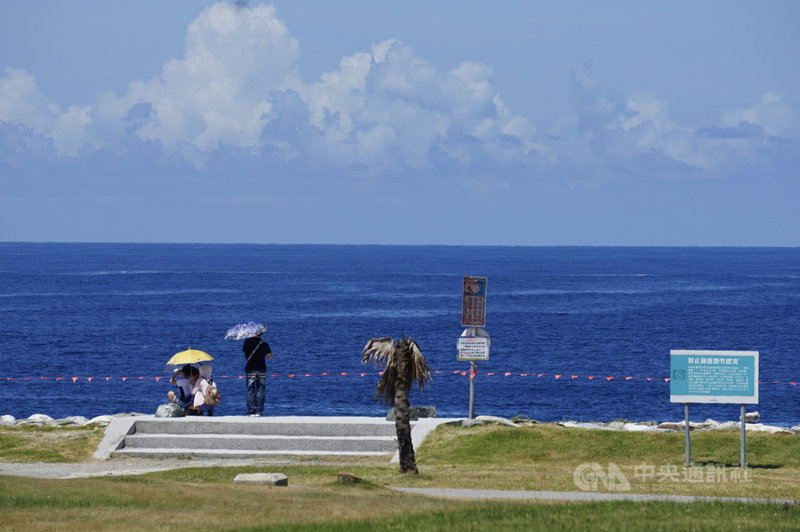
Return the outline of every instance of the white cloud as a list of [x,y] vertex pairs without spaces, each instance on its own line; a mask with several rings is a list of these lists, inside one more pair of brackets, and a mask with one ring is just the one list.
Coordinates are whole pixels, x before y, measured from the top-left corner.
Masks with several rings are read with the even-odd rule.
[[488,66],[467,62],[447,73],[441,73],[427,61],[415,55],[411,48],[396,40],[387,40],[372,47],[371,53],[359,53],[342,59],[338,70],[322,74],[320,81],[297,88],[309,108],[313,125],[321,130],[336,161],[344,165],[364,165],[372,167],[373,172],[405,167],[420,168],[432,165],[430,158],[433,152],[447,154],[453,164],[460,166],[469,165],[473,157],[456,145],[467,137],[484,141],[487,151],[502,134],[518,138],[529,150],[534,146],[532,137],[536,129],[522,117],[513,115],[490,85],[492,72]]
[[6,68],[4,77],[0,77],[0,120],[13,124],[25,124],[32,128],[35,133],[42,134],[49,134],[58,112],[41,93],[33,76],[22,70],[18,69]]
[[152,120],[140,126],[136,132],[142,139],[159,140],[169,149],[183,142],[189,142],[201,149],[215,148],[221,145],[255,146],[265,122],[265,115],[270,112],[269,92],[287,85],[292,79],[299,45],[276,15],[274,7],[261,5],[248,9],[220,3],[206,9],[187,28],[185,56],[181,59],[174,59],[165,64],[159,77],[132,83],[125,99],[131,107],[137,103],[146,102],[152,106],[154,115]]
[[771,136],[789,138],[797,138],[798,134],[797,123],[791,106],[783,100],[781,96],[772,92],[763,95],[760,102],[750,107],[737,109],[726,112],[723,117],[723,125],[727,127],[738,127],[743,123],[760,127],[766,135]]
[[89,117],[91,106],[71,106],[63,113],[57,105],[48,101],[40,91],[33,76],[23,70],[6,68],[6,76],[0,79],[0,120],[13,124],[23,124],[31,128],[33,133],[51,138],[57,150],[64,155],[76,156],[87,140],[87,127],[91,121]]
[[[221,2],[204,10],[187,28],[184,55],[164,63],[160,73],[150,79],[131,81],[125,94],[100,93],[91,105],[68,107],[65,112],[42,95],[33,77],[23,70],[7,69],[0,79],[0,120],[14,126],[13,135],[35,134],[41,154],[41,139],[49,139],[59,155],[77,158],[98,151],[143,167],[184,163],[201,172],[215,161],[241,161],[242,167],[333,168],[379,176],[402,174],[408,170],[425,170],[434,175],[512,175],[531,178],[543,175],[542,165],[548,164],[548,174],[583,173],[582,180],[598,175],[646,175],[648,166],[673,173],[701,174],[726,171],[744,160],[756,164],[765,157],[772,137],[798,141],[798,125],[790,104],[771,92],[754,105],[728,111],[718,124],[695,126],[674,123],[669,114],[669,104],[653,92],[637,92],[624,97],[603,89],[593,76],[591,61],[573,68],[573,116],[562,117],[548,135],[540,135],[536,127],[507,106],[493,84],[493,68],[470,60],[443,72],[403,42],[391,39],[372,45],[370,49],[342,58],[337,68],[308,83],[296,74],[299,44],[271,6],[240,7]],[[132,154],[147,154],[152,160],[142,162]]]

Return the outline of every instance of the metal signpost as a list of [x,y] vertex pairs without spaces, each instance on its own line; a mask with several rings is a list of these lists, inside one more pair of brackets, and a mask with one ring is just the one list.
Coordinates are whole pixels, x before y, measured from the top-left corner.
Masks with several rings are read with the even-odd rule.
[[745,404],[758,404],[758,373],[759,353],[754,351],[670,350],[670,403],[684,403],[685,421],[685,456],[686,466],[690,465],[689,410],[689,403],[740,403],[740,467],[746,468]]
[[487,277],[480,277],[464,276],[462,288],[462,327],[469,327],[462,332],[458,340],[458,361],[470,361],[470,386],[469,419],[474,419],[474,377],[477,372],[475,360],[489,360],[490,338],[485,329],[486,293]]

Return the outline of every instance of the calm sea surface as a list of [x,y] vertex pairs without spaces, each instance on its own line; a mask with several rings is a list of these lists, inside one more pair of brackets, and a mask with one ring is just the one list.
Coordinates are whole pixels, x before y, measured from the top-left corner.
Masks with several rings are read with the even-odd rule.
[[[681,420],[684,406],[669,403],[669,349],[755,350],[760,352],[760,404],[747,407],[759,411],[765,424],[800,425],[800,248],[678,248],[506,247],[0,243],[0,413],[22,418],[39,412],[58,417],[126,412],[153,413],[166,396],[171,368],[164,364],[172,354],[192,346],[214,356],[214,375],[222,394],[219,415],[243,415],[245,403],[241,343],[222,339],[227,328],[242,320],[264,321],[270,328],[265,336],[275,354],[268,381],[266,415],[384,415],[388,407],[375,403],[372,393],[379,377],[377,368],[359,365],[361,350],[371,336],[413,336],[436,373],[428,390],[411,392],[412,405],[436,405],[440,416],[467,416],[469,403],[469,363],[456,360],[456,342],[460,332],[462,275],[487,276],[487,330],[493,339],[489,362],[479,362],[475,386],[476,415],[525,416],[541,420]],[[691,407],[691,419],[737,420],[739,405],[697,405]]]

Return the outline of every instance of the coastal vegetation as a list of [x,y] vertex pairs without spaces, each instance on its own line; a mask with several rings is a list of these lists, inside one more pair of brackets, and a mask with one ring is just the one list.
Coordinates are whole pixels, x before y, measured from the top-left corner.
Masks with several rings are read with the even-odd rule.
[[[447,499],[398,492],[389,488],[412,487],[579,491],[576,481],[593,479],[575,474],[586,464],[597,464],[595,472],[615,482],[597,482],[597,492],[800,499],[800,434],[747,434],[748,470],[735,467],[739,457],[738,431],[697,432],[692,435],[692,459],[698,465],[683,467],[683,433],[650,433],[584,430],[549,424],[516,427],[490,425],[465,428],[442,425],[416,451],[419,475],[398,475],[397,465],[378,458],[355,458],[332,463],[308,459],[285,465],[264,463],[246,467],[193,467],[141,475],[59,480],[0,476],[0,529],[65,530],[88,527],[106,530],[168,529],[253,530],[374,530],[522,529],[709,530],[731,529],[794,530],[800,520],[800,504],[723,502],[590,502],[530,501],[508,502]],[[19,428],[1,427],[0,432],[0,461],[86,461],[96,447],[97,429]],[[233,478],[241,472],[281,472],[289,477],[289,488],[233,484]],[[345,470],[363,481],[355,483],[339,481],[339,473]],[[83,444],[85,453],[74,451]]]

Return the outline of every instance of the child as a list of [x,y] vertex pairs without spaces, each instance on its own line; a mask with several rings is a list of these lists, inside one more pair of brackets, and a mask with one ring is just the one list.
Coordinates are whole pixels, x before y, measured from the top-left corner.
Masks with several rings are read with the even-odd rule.
[[213,415],[214,407],[207,404],[205,400],[207,390],[213,380],[211,378],[212,369],[210,365],[204,365],[199,368],[192,368],[191,380],[192,386],[191,391],[193,399],[188,413],[191,415],[202,415],[204,412],[211,416]]

